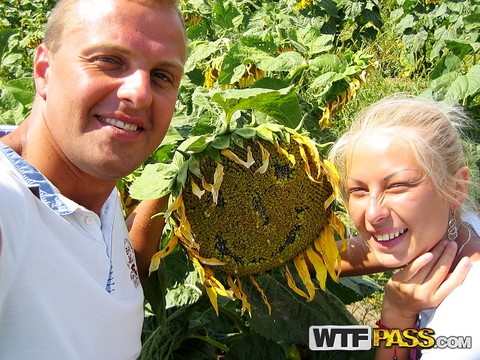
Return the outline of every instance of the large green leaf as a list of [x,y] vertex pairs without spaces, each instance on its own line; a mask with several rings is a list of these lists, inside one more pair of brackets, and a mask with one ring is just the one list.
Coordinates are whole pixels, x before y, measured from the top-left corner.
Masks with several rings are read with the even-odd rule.
[[[314,299],[310,302],[299,296],[286,285],[286,280],[280,271],[275,271],[256,277],[265,293],[272,308],[272,312],[270,316],[258,292],[254,287],[246,286],[247,290],[252,301],[252,314],[251,325],[253,330],[268,339],[278,342],[289,344],[293,343],[301,348],[308,349],[309,337],[309,327],[315,325],[352,325],[357,323],[340,299],[328,291],[317,291]],[[372,352],[329,351],[312,354],[315,359],[372,359]]]
[[136,178],[129,188],[129,192],[132,198],[140,200],[153,199],[158,199],[170,193],[173,179],[176,176],[179,169],[177,167],[170,164],[158,163],[153,164],[147,164],[144,168],[140,176]]
[[281,346],[275,342],[257,334],[252,334],[235,341],[231,346],[229,351],[225,356],[224,360],[263,360],[267,359],[282,360],[286,360],[285,352]]
[[230,90],[214,93],[212,97],[212,101],[216,102],[222,107],[226,114],[227,123],[231,119],[234,113],[240,110],[246,110],[251,109],[259,111],[269,116],[281,124],[291,128],[295,128],[301,120],[301,113],[296,94],[291,87],[286,89],[275,90],[259,88],[255,88],[239,90]]
[[461,75],[455,78],[455,79],[449,86],[444,98],[446,102],[453,104],[465,105],[469,105],[468,102],[471,98],[479,94],[480,94],[480,65],[475,65],[470,69],[466,75]]

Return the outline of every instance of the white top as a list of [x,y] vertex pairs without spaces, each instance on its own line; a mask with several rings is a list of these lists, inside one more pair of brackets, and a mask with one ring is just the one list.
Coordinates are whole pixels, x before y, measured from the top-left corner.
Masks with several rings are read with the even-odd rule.
[[[480,261],[475,261],[472,265],[464,282],[447,296],[437,308],[423,311],[420,313],[421,317],[420,328],[430,328],[434,330],[437,343],[440,341],[444,344],[458,345],[467,345],[470,337],[472,349],[464,349],[434,348],[422,350],[422,360],[439,360],[443,359],[448,360],[476,360],[480,359],[480,312],[478,309],[479,304],[480,272]],[[476,216],[470,215],[463,220],[471,224],[477,234],[480,233],[480,219]]]
[[143,319],[143,292],[139,281],[134,254],[128,235],[117,191],[113,191],[101,210],[101,217],[63,196],[45,177],[8,147],[0,143],[0,359],[5,360],[99,359],[106,360],[136,359],[141,349],[141,331]]

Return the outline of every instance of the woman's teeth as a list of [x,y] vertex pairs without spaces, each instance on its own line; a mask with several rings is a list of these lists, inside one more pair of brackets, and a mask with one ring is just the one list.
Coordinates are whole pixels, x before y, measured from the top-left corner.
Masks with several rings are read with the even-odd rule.
[[388,241],[398,237],[407,231],[407,229],[405,229],[392,233],[387,234],[375,235],[375,236],[378,241]]

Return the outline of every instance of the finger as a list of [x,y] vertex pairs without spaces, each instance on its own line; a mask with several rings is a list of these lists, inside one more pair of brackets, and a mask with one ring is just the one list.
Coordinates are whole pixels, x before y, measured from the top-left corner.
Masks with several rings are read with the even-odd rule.
[[462,284],[471,267],[471,263],[468,257],[463,257],[460,261],[455,268],[448,278],[440,285],[434,296],[436,300],[440,303],[447,296],[457,287]]
[[451,241],[444,240],[441,241],[430,251],[433,256],[432,260],[418,271],[414,279],[411,279],[419,283],[424,283],[435,280],[437,285],[444,280],[445,276],[447,275],[451,265],[453,263],[456,253],[456,243]]
[[448,241],[442,253],[440,253],[436,261],[432,261],[430,266],[432,267],[430,273],[428,273],[424,281],[425,283],[430,282],[434,284],[439,284],[443,282],[449,273],[456,256],[457,250],[457,246],[456,242],[452,241]]

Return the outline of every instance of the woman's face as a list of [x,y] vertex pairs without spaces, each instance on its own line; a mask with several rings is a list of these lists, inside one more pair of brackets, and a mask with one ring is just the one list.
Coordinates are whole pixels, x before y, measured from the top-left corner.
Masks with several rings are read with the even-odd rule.
[[348,209],[351,217],[361,236],[365,239],[381,264],[390,267],[402,266],[429,250],[445,236],[449,217],[449,204],[438,193],[429,179],[425,175],[408,146],[392,136],[375,134],[363,136],[355,146],[347,169],[348,175],[346,184]]

